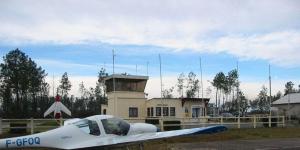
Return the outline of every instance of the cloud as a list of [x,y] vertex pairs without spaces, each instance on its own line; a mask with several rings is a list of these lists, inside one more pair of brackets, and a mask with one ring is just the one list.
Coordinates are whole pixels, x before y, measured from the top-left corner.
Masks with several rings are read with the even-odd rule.
[[[93,88],[95,88],[97,80],[97,77],[91,76],[69,76],[69,80],[70,80],[72,86],[70,91],[69,94],[78,97],[80,96],[79,89],[79,83],[80,85],[82,81],[83,82],[85,87],[86,88],[88,89],[92,87]],[[61,77],[59,77],[55,76],[54,78],[50,76],[49,76],[45,79],[48,84],[49,84],[50,88],[49,93],[51,95],[53,95],[53,86],[54,88],[54,95],[56,91],[56,89],[59,86]]]
[[[112,73],[113,64],[91,64],[77,63],[64,61],[60,60],[48,59],[35,59],[36,63],[40,65],[47,70],[54,71],[55,71],[56,74],[65,72],[65,71],[73,73],[77,75],[81,75],[87,73],[87,75],[94,74],[100,71],[101,68],[105,68],[107,73]],[[127,72],[125,73],[135,74],[136,70],[137,69],[140,71],[142,70],[143,71],[145,70],[145,66],[141,65],[138,66],[138,68],[134,65],[119,64],[115,64],[115,70],[118,72],[123,73]]]
[[0,31],[0,38],[3,43],[38,43],[73,44],[95,42],[104,42],[112,44],[120,44],[149,45],[170,48],[176,51],[191,50],[208,53],[218,53],[223,52],[228,53],[243,59],[261,59],[269,61],[274,64],[286,67],[300,67],[300,62],[297,60],[300,56],[299,50],[300,32],[299,28],[300,20],[300,16],[299,1],[294,0],[280,1],[257,1],[253,0],[240,2],[232,0],[226,1],[216,1],[180,0],[174,1],[170,0],[162,1],[157,0],[151,1],[141,1],[137,0],[129,1],[114,0],[108,1],[103,1],[91,0],[86,2],[75,0],[49,1],[51,0],[39,1],[28,0],[26,1],[8,0],[0,1],[0,20],[1,24]]
[[236,56],[243,59],[260,59],[267,60],[274,64],[281,66],[295,67],[300,66],[300,62],[297,60],[300,56],[300,48],[299,44],[300,38],[300,32],[296,31],[286,31],[284,32],[275,32],[266,34],[254,35],[246,37],[240,36],[233,36],[225,37],[221,38],[214,43],[211,48],[216,50],[223,51]]

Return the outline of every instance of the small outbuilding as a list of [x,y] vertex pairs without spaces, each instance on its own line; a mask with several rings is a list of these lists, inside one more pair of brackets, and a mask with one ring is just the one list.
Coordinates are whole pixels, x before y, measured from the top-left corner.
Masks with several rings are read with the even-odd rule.
[[290,93],[273,102],[272,105],[272,106],[277,108],[278,110],[279,115],[290,116],[293,118],[300,118],[300,93]]

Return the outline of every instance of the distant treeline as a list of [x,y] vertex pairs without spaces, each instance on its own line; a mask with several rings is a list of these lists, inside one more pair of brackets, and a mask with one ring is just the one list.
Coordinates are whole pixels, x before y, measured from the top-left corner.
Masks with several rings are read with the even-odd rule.
[[[16,49],[9,52],[3,58],[3,63],[0,64],[0,117],[5,118],[42,118],[44,113],[51,105],[55,101],[53,96],[49,96],[49,84],[44,80],[47,75],[44,69],[37,65],[30,57],[20,50]],[[60,80],[60,84],[56,90],[56,94],[59,94],[62,98],[62,103],[72,111],[72,117],[84,117],[92,115],[101,114],[101,104],[107,103],[107,98],[105,94],[104,81],[104,77],[108,75],[102,67],[99,72],[96,87],[85,88],[83,82],[80,85],[80,89],[79,89],[81,96],[77,97],[70,96],[68,92],[69,92],[72,86],[68,78],[68,75],[65,71]]]
[[[28,118],[32,117],[37,118],[42,118],[44,113],[54,101],[54,97],[49,95],[49,84],[44,80],[47,75],[44,69],[37,65],[30,57],[20,50],[16,49],[9,52],[3,57],[3,61],[0,65],[0,117],[5,118]],[[245,115],[249,109],[254,113],[265,113],[269,111],[270,107],[270,97],[273,101],[279,99],[281,96],[290,93],[300,92],[300,84],[298,88],[294,88],[294,83],[290,81],[285,84],[284,94],[279,91],[274,95],[271,98],[268,93],[268,90],[264,85],[255,99],[249,100],[239,88],[240,81],[238,72],[235,69],[228,72],[227,74],[222,72],[217,73],[214,78],[210,83],[215,89],[215,103],[209,104],[208,114],[219,114],[223,112],[229,112],[236,115],[240,109],[241,115]],[[80,97],[69,96],[69,92],[72,86],[71,82],[69,81],[67,71],[62,75],[59,86],[57,87],[55,95],[58,94],[62,97],[62,103],[68,107],[72,113],[72,117],[84,117],[92,115],[101,114],[101,104],[107,104],[107,100],[105,88],[104,79],[108,75],[105,70],[106,69],[101,68],[98,74],[98,80],[95,87],[85,88],[83,81],[79,86]],[[190,72],[186,77],[184,73],[182,73],[178,76],[176,85],[168,89],[167,88],[162,91],[163,98],[172,98],[173,96],[174,87],[176,87],[178,94],[182,97],[199,97],[200,95],[201,84],[194,73]],[[210,86],[205,90],[207,95],[211,95],[212,90]]]

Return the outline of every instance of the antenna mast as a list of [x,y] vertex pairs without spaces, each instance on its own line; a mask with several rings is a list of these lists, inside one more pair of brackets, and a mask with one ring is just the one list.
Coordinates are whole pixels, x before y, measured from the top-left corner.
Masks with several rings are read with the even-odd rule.
[[160,69],[160,79],[161,93],[161,104],[162,102],[162,96],[163,98],[162,91],[163,91],[162,88],[162,79],[161,66],[161,57],[159,53],[159,57]]
[[136,65],[136,76],[137,74],[137,63]]
[[55,87],[54,80],[54,72],[53,74],[53,82],[52,80],[53,84],[52,82],[53,86],[52,84],[53,88],[52,86],[53,90],[53,97],[55,97],[54,92]]
[[269,114],[271,117],[271,107],[272,101],[271,88],[271,74],[270,63],[269,66],[269,97],[270,109],[269,107],[270,111],[269,109]]
[[114,102],[114,115],[118,115],[116,113],[117,109],[116,106],[117,108],[116,104],[115,89],[115,81],[114,74],[115,74],[114,70],[115,58],[115,54],[114,49],[112,50],[113,56],[113,76],[112,74],[113,82],[113,88]]
[[[200,66],[201,80],[201,100],[203,101],[204,96],[202,95],[204,94],[203,91],[204,91],[203,86],[202,73],[202,60],[200,56]],[[204,106],[204,116],[206,116],[206,109]]]
[[[239,91],[239,81],[238,79],[237,87],[237,95],[238,109],[238,114],[240,118],[240,104]],[[238,77],[239,79],[239,64],[237,60],[237,71]]]
[[147,76],[150,76],[148,74],[148,70],[149,62],[147,60]]

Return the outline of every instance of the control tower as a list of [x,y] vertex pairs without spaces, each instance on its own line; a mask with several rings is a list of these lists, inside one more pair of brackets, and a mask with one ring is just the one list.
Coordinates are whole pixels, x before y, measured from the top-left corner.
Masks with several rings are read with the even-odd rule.
[[145,118],[146,116],[146,108],[145,103],[146,99],[144,91],[148,78],[148,76],[125,75],[123,74],[114,74],[105,78],[105,82],[107,93],[108,101],[107,110],[107,114],[112,115],[123,118]]

